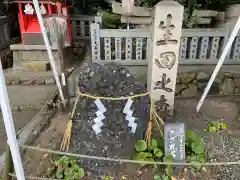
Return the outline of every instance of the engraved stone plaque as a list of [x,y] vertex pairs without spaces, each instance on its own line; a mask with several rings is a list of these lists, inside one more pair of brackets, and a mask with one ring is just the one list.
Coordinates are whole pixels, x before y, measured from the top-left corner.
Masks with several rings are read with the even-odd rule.
[[165,154],[166,154],[170,153],[173,157],[173,161],[176,162],[180,162],[185,161],[185,128],[184,123],[168,123],[170,124],[165,124],[164,129],[164,140]]

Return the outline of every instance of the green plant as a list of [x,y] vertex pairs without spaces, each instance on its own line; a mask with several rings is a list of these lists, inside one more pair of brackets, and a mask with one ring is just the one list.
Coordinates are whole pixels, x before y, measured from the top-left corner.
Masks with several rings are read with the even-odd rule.
[[101,179],[104,180],[113,180],[113,177],[109,176],[102,176]]
[[170,180],[170,177],[164,174],[160,176],[159,175],[155,175],[153,179],[154,180]]
[[153,179],[154,180],[161,180],[161,179],[159,175],[155,175]]
[[227,128],[227,127],[226,123],[225,123],[221,121],[213,121],[215,122],[211,122],[210,125],[209,123],[206,129],[204,130],[209,132],[212,133],[216,133],[222,130],[226,130]]
[[[170,177],[171,176],[173,172],[172,165],[171,164],[167,164],[166,166],[165,164],[165,169],[164,170],[166,175]],[[170,153],[166,155],[165,155],[163,159],[163,162],[172,163],[173,161],[173,157]]]
[[52,178],[68,180],[74,180],[81,179],[84,175],[84,170],[77,165],[77,160],[70,158],[66,156],[62,156],[62,157],[55,159],[57,160],[51,161],[50,160],[51,167],[49,170],[49,176]]
[[183,19],[183,23],[182,27],[185,28],[194,28],[198,25],[199,19],[194,13],[190,16],[189,17],[188,9],[185,9],[184,12],[183,17],[184,15]]
[[199,163],[204,163],[205,159],[205,154],[204,156],[205,151],[204,144],[201,138],[192,131],[190,130],[188,130],[186,134],[186,143],[185,141],[186,149],[186,153],[191,163],[196,164],[195,166],[194,167],[198,169],[202,168],[200,167],[202,166],[197,165]]
[[163,155],[163,150],[158,148],[162,146],[159,144],[158,144],[157,140],[153,139],[152,139],[149,147],[148,148],[147,144],[145,140],[138,140],[135,144],[135,149],[137,153],[135,158],[138,160],[145,161],[153,161],[157,159],[160,159]]

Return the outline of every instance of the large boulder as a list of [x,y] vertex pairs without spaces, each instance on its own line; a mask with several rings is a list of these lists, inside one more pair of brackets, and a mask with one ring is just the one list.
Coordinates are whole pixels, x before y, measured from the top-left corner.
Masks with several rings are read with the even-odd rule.
[[181,96],[187,97],[191,97],[199,95],[198,94],[198,90],[196,85],[194,84],[190,84],[187,89],[184,89],[181,94]]
[[[143,139],[146,129],[149,114],[148,110],[149,96],[142,96],[144,97],[133,98],[133,104],[130,109],[133,111],[133,115],[136,119],[137,127],[136,132],[132,134],[130,126],[128,128],[128,121],[124,118],[127,116],[123,112],[127,100],[101,100],[107,110],[104,114],[106,118],[102,121],[104,125],[101,128],[102,132],[97,135],[96,134],[92,127],[96,123],[93,121],[96,116],[95,112],[98,110],[92,98],[81,97],[76,110],[72,128],[73,143],[75,152],[90,155],[115,158],[132,158],[135,142],[139,139]],[[127,69],[114,64],[105,65],[93,64],[91,67],[85,66],[83,71],[81,71],[78,82],[79,90],[83,93],[89,94],[94,96],[115,97],[129,96],[132,95],[147,92],[146,88],[142,85],[137,83],[135,78],[130,73]],[[98,174],[106,174],[111,171],[111,168],[115,168],[119,163],[105,161],[81,159],[79,163],[85,166],[86,170]]]
[[194,72],[190,72],[186,73],[180,73],[179,76],[180,82],[184,84],[188,84],[192,82],[196,77],[196,73]]
[[234,93],[235,87],[234,80],[230,78],[226,78],[220,86],[220,88],[222,92],[222,94],[226,95],[230,95]]
[[199,72],[196,77],[196,80],[200,82],[204,82],[209,80],[210,76],[210,75],[204,72]]

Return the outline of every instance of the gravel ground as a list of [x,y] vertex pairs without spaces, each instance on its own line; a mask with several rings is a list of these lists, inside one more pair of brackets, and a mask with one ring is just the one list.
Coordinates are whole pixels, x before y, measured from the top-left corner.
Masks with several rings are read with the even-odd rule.
[[[200,112],[197,114],[195,109],[198,101],[193,99],[191,100],[176,100],[175,105],[175,117],[170,121],[177,122],[184,122],[187,129],[193,129],[196,133],[202,137],[205,143],[207,154],[207,162],[225,162],[238,161],[240,158],[240,136],[239,125],[240,123],[238,102],[226,99],[227,98],[215,98],[205,100],[204,104]],[[191,176],[195,176],[196,179],[223,180],[240,180],[240,170],[239,166],[218,166],[216,167],[206,167],[209,173],[191,173]],[[216,134],[212,134],[203,130],[210,122],[214,121],[221,120],[222,118],[227,125],[227,131]]]

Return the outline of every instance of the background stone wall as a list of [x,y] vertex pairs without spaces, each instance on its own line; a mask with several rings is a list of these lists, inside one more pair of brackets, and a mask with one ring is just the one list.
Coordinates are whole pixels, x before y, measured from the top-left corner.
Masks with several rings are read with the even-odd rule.
[[[176,91],[174,95],[187,97],[190,96],[198,96],[202,94],[211,76],[211,74],[203,71],[198,71],[200,72],[191,72],[179,73],[177,77]],[[218,94],[227,95],[240,94],[240,74],[227,72],[220,72],[216,78],[209,92],[209,95]]]

